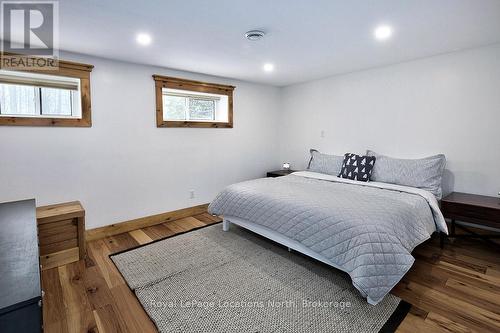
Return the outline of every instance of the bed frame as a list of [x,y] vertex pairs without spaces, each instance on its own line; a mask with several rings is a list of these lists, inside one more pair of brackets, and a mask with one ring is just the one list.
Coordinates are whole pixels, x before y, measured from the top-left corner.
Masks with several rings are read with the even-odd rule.
[[[225,232],[229,231],[231,223],[251,231],[287,247],[289,251],[294,250],[305,255],[324,263],[336,269],[343,271],[345,271],[323,256],[311,250],[300,243],[279,233],[268,228],[236,217],[224,216],[223,221],[222,228]],[[367,300],[368,303],[374,305],[376,304],[363,292],[353,284]]]

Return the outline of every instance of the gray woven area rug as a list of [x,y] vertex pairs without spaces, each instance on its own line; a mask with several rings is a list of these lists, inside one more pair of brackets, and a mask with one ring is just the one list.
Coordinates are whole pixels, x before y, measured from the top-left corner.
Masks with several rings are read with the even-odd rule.
[[389,332],[394,330],[407,312],[409,306],[396,297],[389,295],[376,306],[369,305],[352,285],[347,274],[299,254],[288,252],[286,248],[233,225],[229,232],[223,232],[220,223],[159,241],[112,256],[114,262],[150,317],[161,332]]

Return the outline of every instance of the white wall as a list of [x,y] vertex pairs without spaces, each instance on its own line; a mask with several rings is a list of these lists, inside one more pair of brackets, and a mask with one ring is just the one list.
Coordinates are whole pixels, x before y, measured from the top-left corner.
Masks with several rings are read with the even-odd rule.
[[[113,223],[209,202],[226,185],[243,180],[264,176],[266,171],[279,166],[276,128],[278,123],[279,88],[152,67],[138,65],[73,54],[62,54],[63,59],[89,63],[95,66],[91,78],[92,110],[92,128],[6,127],[0,127],[0,202],[35,197],[40,205],[80,199],[86,209],[88,229]],[[155,92],[152,74],[161,74],[235,85],[234,100],[234,129],[157,128],[155,120]],[[195,199],[189,199],[190,189],[196,190]]]
[[[500,45],[496,45],[324,79],[280,89],[267,86],[73,54],[62,54],[63,58],[96,65],[92,74],[92,109],[93,127],[87,128],[0,127],[0,202],[35,197],[40,205],[73,200],[81,200],[87,211],[87,229],[104,225],[208,202],[226,185],[239,181],[263,176],[267,170],[278,168],[281,162],[290,161],[293,168],[305,168],[308,158],[308,150],[312,147],[331,153],[342,154],[347,151],[363,152],[367,148],[392,156],[415,157],[444,152],[448,159],[447,188],[495,196],[500,189],[500,178],[496,175],[500,164]],[[155,117],[154,84],[151,74],[162,74],[236,85],[234,104],[234,129],[204,129],[156,128]],[[196,191],[196,199],[188,199],[191,188]]]
[[[496,196],[500,189],[500,178],[498,174],[500,160],[500,44],[467,51],[453,53],[385,67],[337,76],[284,88],[282,92],[282,119],[280,123],[281,146],[280,151],[281,160],[289,160],[294,168],[304,168],[309,157],[308,148],[315,148],[328,153],[342,154],[348,151],[363,152],[368,148],[395,157],[420,157],[443,152],[448,160],[445,185],[447,191],[453,190]],[[323,129],[325,138],[320,137]]]

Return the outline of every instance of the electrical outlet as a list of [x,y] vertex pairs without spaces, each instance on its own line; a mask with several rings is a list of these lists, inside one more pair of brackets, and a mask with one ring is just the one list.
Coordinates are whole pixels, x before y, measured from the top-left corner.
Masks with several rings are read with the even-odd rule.
[[190,199],[194,199],[195,197],[195,190],[191,190],[189,191],[190,197]]

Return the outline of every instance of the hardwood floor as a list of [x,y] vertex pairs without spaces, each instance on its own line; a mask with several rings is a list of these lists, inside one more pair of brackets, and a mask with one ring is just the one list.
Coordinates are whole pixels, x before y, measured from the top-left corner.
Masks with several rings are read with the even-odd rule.
[[[88,259],[42,271],[42,282],[45,293],[43,313],[44,317],[45,332],[156,332],[155,327],[109,258],[109,254],[114,253],[195,228],[219,222],[218,218],[206,213],[144,228],[88,242],[87,247]],[[474,240],[458,240],[453,244],[447,244],[444,250],[440,250],[438,240],[434,239],[422,245],[415,250],[416,263],[405,277],[394,289],[392,293],[412,304],[412,309],[398,329],[399,333],[418,332],[436,333],[441,332],[500,332],[500,258],[494,249]]]

